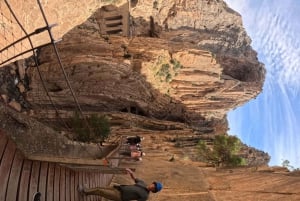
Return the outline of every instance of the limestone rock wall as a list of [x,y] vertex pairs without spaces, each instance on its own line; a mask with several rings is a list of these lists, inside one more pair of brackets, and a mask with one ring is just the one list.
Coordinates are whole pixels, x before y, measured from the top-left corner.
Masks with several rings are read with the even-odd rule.
[[[1,93],[6,101],[19,111],[28,110],[38,118],[47,118],[44,111],[53,110],[52,101],[62,111],[74,110],[75,102],[66,80],[68,79],[79,103],[85,112],[127,112],[151,118],[186,123],[195,129],[213,133],[224,133],[227,129],[226,115],[227,111],[243,104],[258,95],[262,88],[265,72],[263,65],[257,60],[256,53],[250,46],[251,41],[243,28],[240,15],[232,10],[222,1],[193,0],[187,2],[182,0],[153,1],[137,1],[85,2],[87,6],[76,4],[70,6],[77,15],[76,19],[70,15],[63,12],[65,7],[56,5],[57,2],[42,2],[50,21],[63,21],[63,26],[58,26],[64,38],[57,46],[66,76],[64,76],[52,46],[37,50],[39,69],[35,67],[32,59],[24,59],[22,69],[19,61],[9,65],[10,70],[6,71],[5,76],[10,78],[10,84],[1,86]],[[49,10],[56,6],[58,14],[55,18]],[[22,4],[20,8],[26,9],[27,4]],[[38,69],[45,83],[40,80]],[[93,14],[84,22],[83,18]],[[10,93],[15,86],[16,93]],[[33,22],[34,27],[41,26]],[[78,11],[79,7],[83,7],[82,11]],[[36,22],[41,21],[38,16]],[[33,20],[31,15],[26,16]],[[52,102],[48,99],[50,94]]]
[[[42,1],[51,23],[58,22],[58,26],[53,29],[56,38],[62,37],[62,41],[57,44],[59,55],[64,68],[65,76],[52,46],[42,48],[37,50],[39,69],[35,65],[32,58],[25,58],[0,68],[0,89],[1,101],[7,105],[0,107],[1,129],[15,128],[11,135],[32,154],[37,153],[60,155],[74,149],[67,139],[50,128],[39,136],[40,128],[45,126],[38,122],[21,124],[27,117],[34,118],[44,123],[59,122],[70,117],[77,108],[67,81],[68,80],[85,115],[96,113],[107,115],[113,125],[112,133],[117,135],[146,134],[153,140],[148,148],[151,157],[163,157],[164,163],[157,162],[159,168],[152,168],[157,172],[161,165],[170,163],[169,158],[178,152],[183,153],[182,158],[195,156],[195,150],[189,147],[175,148],[169,138],[201,137],[224,133],[228,130],[226,115],[228,111],[241,105],[254,98],[261,92],[266,70],[256,57],[256,53],[251,47],[251,41],[243,28],[240,15],[231,9],[221,0],[157,0],[81,1],[70,0],[62,2],[52,1]],[[199,193],[208,200],[222,199],[225,191],[228,199],[232,199],[232,191],[240,192],[234,181],[244,181],[247,196],[251,197],[259,191],[255,188],[253,192],[247,191],[247,184],[251,177],[239,180],[231,176],[231,171],[223,176],[231,182],[216,180],[221,174],[199,171],[209,175],[203,183],[204,194]],[[37,10],[36,4],[25,1],[19,2],[11,0],[12,4],[19,4],[18,13],[23,13],[22,20],[30,31],[40,26],[41,16],[36,16]],[[266,164],[269,158],[267,154],[245,146],[243,150],[249,161],[255,166]],[[177,174],[178,166],[174,164],[174,174],[180,179],[187,173]],[[50,39],[46,36],[34,40],[43,44]],[[19,118],[6,106],[9,106],[22,113]],[[298,192],[288,191],[275,193],[279,196],[292,192],[298,197]],[[274,193],[266,189],[261,195],[267,195]],[[194,176],[194,172],[184,168],[184,170],[192,172],[193,180],[200,181]],[[33,141],[35,146],[30,147],[26,140]],[[197,196],[196,194],[187,194],[181,191],[182,195]],[[260,173],[252,183],[257,184]],[[173,175],[167,173],[166,177],[174,179]],[[31,12],[21,12],[22,8]],[[5,5],[0,1],[1,9]],[[8,108],[12,115],[7,115]],[[167,165],[165,171],[170,172]],[[57,114],[52,103],[58,110]],[[174,182],[176,188],[179,182]],[[62,125],[60,130],[66,129]],[[71,151],[70,155],[77,153]],[[7,41],[0,44],[6,45]]]
[[[152,1],[139,1],[135,4],[130,4],[129,11],[131,15],[129,22],[130,33],[128,37],[118,34],[103,34],[100,8],[87,21],[69,31],[58,45],[60,56],[68,78],[79,102],[85,111],[99,111],[129,112],[156,119],[184,122],[196,128],[210,124],[217,127],[218,122],[226,122],[226,112],[240,105],[257,96],[261,90],[264,79],[265,71],[263,65],[256,59],[256,53],[250,46],[251,41],[242,26],[240,15],[228,8],[224,2],[220,1],[195,1],[158,1],[154,6]],[[50,95],[58,105],[66,109],[74,108],[74,102],[52,48],[48,47],[40,50],[38,58],[41,72]],[[27,71],[30,81],[30,90],[26,95],[27,99],[33,106],[50,105],[47,95],[43,91],[36,67],[30,67]],[[114,11],[114,6],[110,6],[102,9]],[[126,5],[115,9],[126,9]],[[217,132],[226,131],[226,127]]]

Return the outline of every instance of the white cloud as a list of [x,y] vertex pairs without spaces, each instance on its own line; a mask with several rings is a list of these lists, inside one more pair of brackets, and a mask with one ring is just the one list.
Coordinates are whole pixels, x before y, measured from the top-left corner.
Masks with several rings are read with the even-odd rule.
[[294,1],[283,1],[249,0],[225,0],[230,6],[242,14],[244,25],[253,42],[253,47],[257,50],[264,51],[258,54],[264,54],[265,58],[268,63],[266,65],[268,71],[272,74],[276,74],[277,78],[281,82],[287,85],[296,87],[294,91],[299,91],[300,87],[300,68],[300,42],[298,38],[300,28],[299,23],[294,24],[295,22],[295,12],[299,12],[294,7]]
[[[297,136],[300,128],[297,123],[297,116],[295,115],[292,103],[290,100],[289,95],[284,86],[280,86],[278,90],[281,90],[281,96],[277,98],[281,99],[283,100],[272,100],[272,107],[274,107],[270,112],[269,117],[276,121],[269,124],[269,128],[265,131],[270,134],[269,135],[273,136],[273,139],[266,139],[265,143],[267,147],[266,149],[273,150],[273,158],[272,160],[273,164],[280,164],[284,160],[288,159],[292,165],[299,167],[300,163],[297,160],[297,156],[299,156],[299,152],[298,148],[299,140]],[[271,117],[278,114],[278,117]],[[277,104],[279,103],[286,103],[284,104]]]

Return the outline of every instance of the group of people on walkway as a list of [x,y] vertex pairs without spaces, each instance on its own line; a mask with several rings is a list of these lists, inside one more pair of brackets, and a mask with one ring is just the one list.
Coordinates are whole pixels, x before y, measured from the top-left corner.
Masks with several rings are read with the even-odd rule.
[[[144,201],[148,200],[150,192],[155,193],[161,191],[163,187],[162,183],[155,181],[147,185],[144,181],[140,179],[135,177],[132,170],[126,167],[126,171],[130,176],[135,183],[131,185],[115,185],[111,187],[104,187],[88,188],[83,185],[79,185],[78,188],[79,193],[83,196],[94,195],[98,195],[107,199],[115,201],[132,201],[130,200]],[[126,144],[129,148],[130,156],[134,158],[141,158],[144,154],[141,149],[141,142],[143,138],[139,136],[126,137]],[[132,154],[135,153],[136,155]]]
[[137,161],[141,161],[143,156],[147,155],[142,151],[142,147],[141,143],[143,139],[143,137],[137,136],[130,136],[126,138],[126,141],[122,148],[121,147],[120,155],[126,156]]

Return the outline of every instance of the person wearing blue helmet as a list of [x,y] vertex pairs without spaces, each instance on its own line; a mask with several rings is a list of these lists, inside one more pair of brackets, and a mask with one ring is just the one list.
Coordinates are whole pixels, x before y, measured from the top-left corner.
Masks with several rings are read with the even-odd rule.
[[147,186],[144,181],[139,179],[135,177],[132,171],[128,168],[126,169],[127,173],[131,176],[135,183],[134,185],[119,185],[111,187],[105,187],[87,188],[83,186],[82,185],[78,186],[78,191],[83,195],[97,195],[101,196],[110,200],[119,201],[131,201],[129,200],[146,201],[149,196],[149,192],[156,193],[162,190],[163,186],[160,182],[153,182],[149,185]]

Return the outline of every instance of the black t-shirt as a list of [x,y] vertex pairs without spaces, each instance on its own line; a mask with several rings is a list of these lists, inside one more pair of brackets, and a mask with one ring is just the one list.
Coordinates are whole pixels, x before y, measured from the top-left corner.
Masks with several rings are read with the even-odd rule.
[[148,199],[149,195],[149,190],[148,192],[147,187],[145,183],[145,182],[139,179],[135,179],[135,184],[133,185],[121,185],[120,187],[122,196],[122,200],[125,201],[135,200],[140,201],[145,201]]

